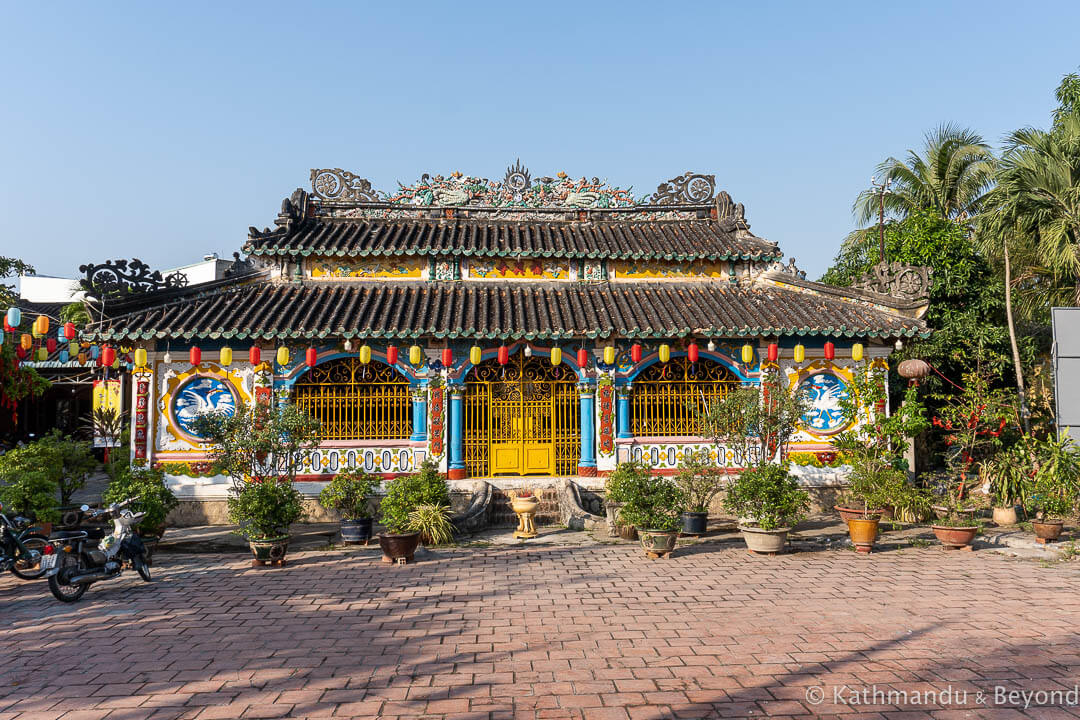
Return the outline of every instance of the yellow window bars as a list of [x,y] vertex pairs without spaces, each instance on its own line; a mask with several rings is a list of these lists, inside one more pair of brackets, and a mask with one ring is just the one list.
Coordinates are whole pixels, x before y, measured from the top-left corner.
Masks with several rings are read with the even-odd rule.
[[708,404],[721,399],[741,384],[727,368],[711,360],[702,359],[692,364],[685,357],[678,357],[667,363],[657,363],[647,368],[632,381],[631,408],[631,433],[640,436],[700,436],[703,432],[701,423],[695,415],[694,408],[702,412]]
[[294,386],[294,400],[296,407],[322,422],[322,439],[329,440],[407,439],[411,432],[411,409],[408,383],[401,374],[382,363],[361,364],[358,358],[346,358],[322,364],[310,369]]

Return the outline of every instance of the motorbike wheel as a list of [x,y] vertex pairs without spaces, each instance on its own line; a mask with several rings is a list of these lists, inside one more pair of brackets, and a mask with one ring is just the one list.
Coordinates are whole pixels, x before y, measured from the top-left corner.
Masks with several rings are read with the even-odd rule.
[[151,572],[144,556],[138,556],[133,560],[133,564],[140,577],[146,582],[151,582]]
[[15,576],[24,580],[33,580],[42,577],[46,571],[41,564],[42,551],[49,542],[48,538],[43,535],[35,533],[31,533],[22,537],[21,541],[28,550],[28,554],[19,554],[10,569]]
[[50,591],[54,597],[63,602],[76,602],[83,596],[89,587],[88,583],[75,585],[67,584],[67,578],[79,571],[79,562],[78,558],[68,553],[64,553],[60,555],[58,572],[48,578]]

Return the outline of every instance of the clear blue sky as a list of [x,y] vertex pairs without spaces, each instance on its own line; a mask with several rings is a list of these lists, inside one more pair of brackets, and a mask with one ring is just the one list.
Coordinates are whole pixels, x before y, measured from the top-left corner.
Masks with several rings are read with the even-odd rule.
[[213,250],[227,257],[244,242],[248,225],[268,226],[292,188],[307,186],[309,167],[349,168],[385,191],[429,173],[463,172],[497,179],[517,156],[537,175],[597,176],[642,194],[688,169],[716,173],[719,185],[745,206],[754,232],[775,241],[815,278],[825,268],[853,223],[850,206],[880,160],[919,145],[924,131],[947,120],[971,127],[995,143],[1016,126],[1047,124],[1059,78],[1079,66],[1080,3],[1073,0],[1024,9],[1014,2],[782,3],[482,3],[137,3],[0,2],[1,254],[23,257],[44,274],[73,275],[84,261],[137,256],[158,267],[185,264]]

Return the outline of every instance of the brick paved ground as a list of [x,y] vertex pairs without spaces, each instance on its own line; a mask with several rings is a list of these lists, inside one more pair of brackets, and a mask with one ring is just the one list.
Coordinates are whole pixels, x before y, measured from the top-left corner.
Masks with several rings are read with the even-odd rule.
[[[869,557],[827,550],[764,559],[732,548],[697,547],[667,561],[647,561],[631,546],[492,548],[438,552],[436,558],[408,568],[384,567],[370,556],[307,552],[283,569],[251,569],[240,555],[160,555],[154,584],[144,585],[135,576],[95,587],[74,607],[55,602],[42,584],[0,578],[0,720],[182,718],[354,717],[639,719],[737,717],[947,718],[1080,717],[1077,708],[994,706],[994,686],[1027,690],[1071,689],[1080,679],[1080,567],[1075,563],[1044,567],[987,552],[948,553],[937,547],[888,552]],[[873,684],[880,691],[968,690],[967,703],[847,705],[834,703],[833,687],[848,686],[844,697]],[[807,688],[823,688],[825,703],[807,702]],[[989,692],[980,706],[975,692]]]

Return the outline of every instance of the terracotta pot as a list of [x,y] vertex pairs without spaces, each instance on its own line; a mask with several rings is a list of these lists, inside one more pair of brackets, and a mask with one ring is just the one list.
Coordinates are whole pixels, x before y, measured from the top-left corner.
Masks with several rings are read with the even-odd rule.
[[368,517],[351,520],[342,520],[340,524],[340,530],[343,542],[347,544],[358,544],[362,542],[367,544],[372,536],[373,518]]
[[881,509],[870,510],[868,513],[864,513],[863,509],[841,506],[838,505],[833,508],[840,513],[842,520],[846,523],[853,519],[860,519],[866,517],[874,517],[881,518],[885,511]]
[[992,513],[992,519],[995,524],[999,526],[1007,526],[1016,525],[1018,521],[1017,511],[1016,506],[1009,506],[1007,507],[994,507]]
[[849,531],[849,535],[855,547],[857,552],[865,554],[872,552],[874,543],[878,534],[878,529],[879,519],[875,517],[861,517],[857,518],[853,518],[847,521]]
[[1064,524],[1062,520],[1033,520],[1032,525],[1037,541],[1042,544],[1057,541],[1062,533]]
[[780,528],[773,530],[765,530],[758,527],[739,525],[738,528],[741,532],[748,549],[752,552],[773,554],[782,552],[785,548],[787,536],[791,528]]
[[934,525],[932,528],[938,540],[946,547],[952,549],[961,549],[959,548],[971,549],[971,543],[974,539],[978,531],[978,526],[962,527],[951,527]]
[[272,538],[249,539],[249,543],[253,556],[252,566],[260,566],[269,563],[273,565],[284,566],[289,542],[289,535],[284,535]]
[[406,563],[414,562],[414,554],[420,539],[420,532],[401,534],[379,534],[378,539],[383,553],[382,562],[389,563],[397,563],[400,558],[404,558]]
[[678,536],[678,531],[656,530],[637,528],[641,546],[647,556],[651,558],[665,558],[673,552]]
[[683,524],[682,534],[691,536],[704,535],[707,531],[708,512],[694,512],[688,511],[682,513],[681,517]]

